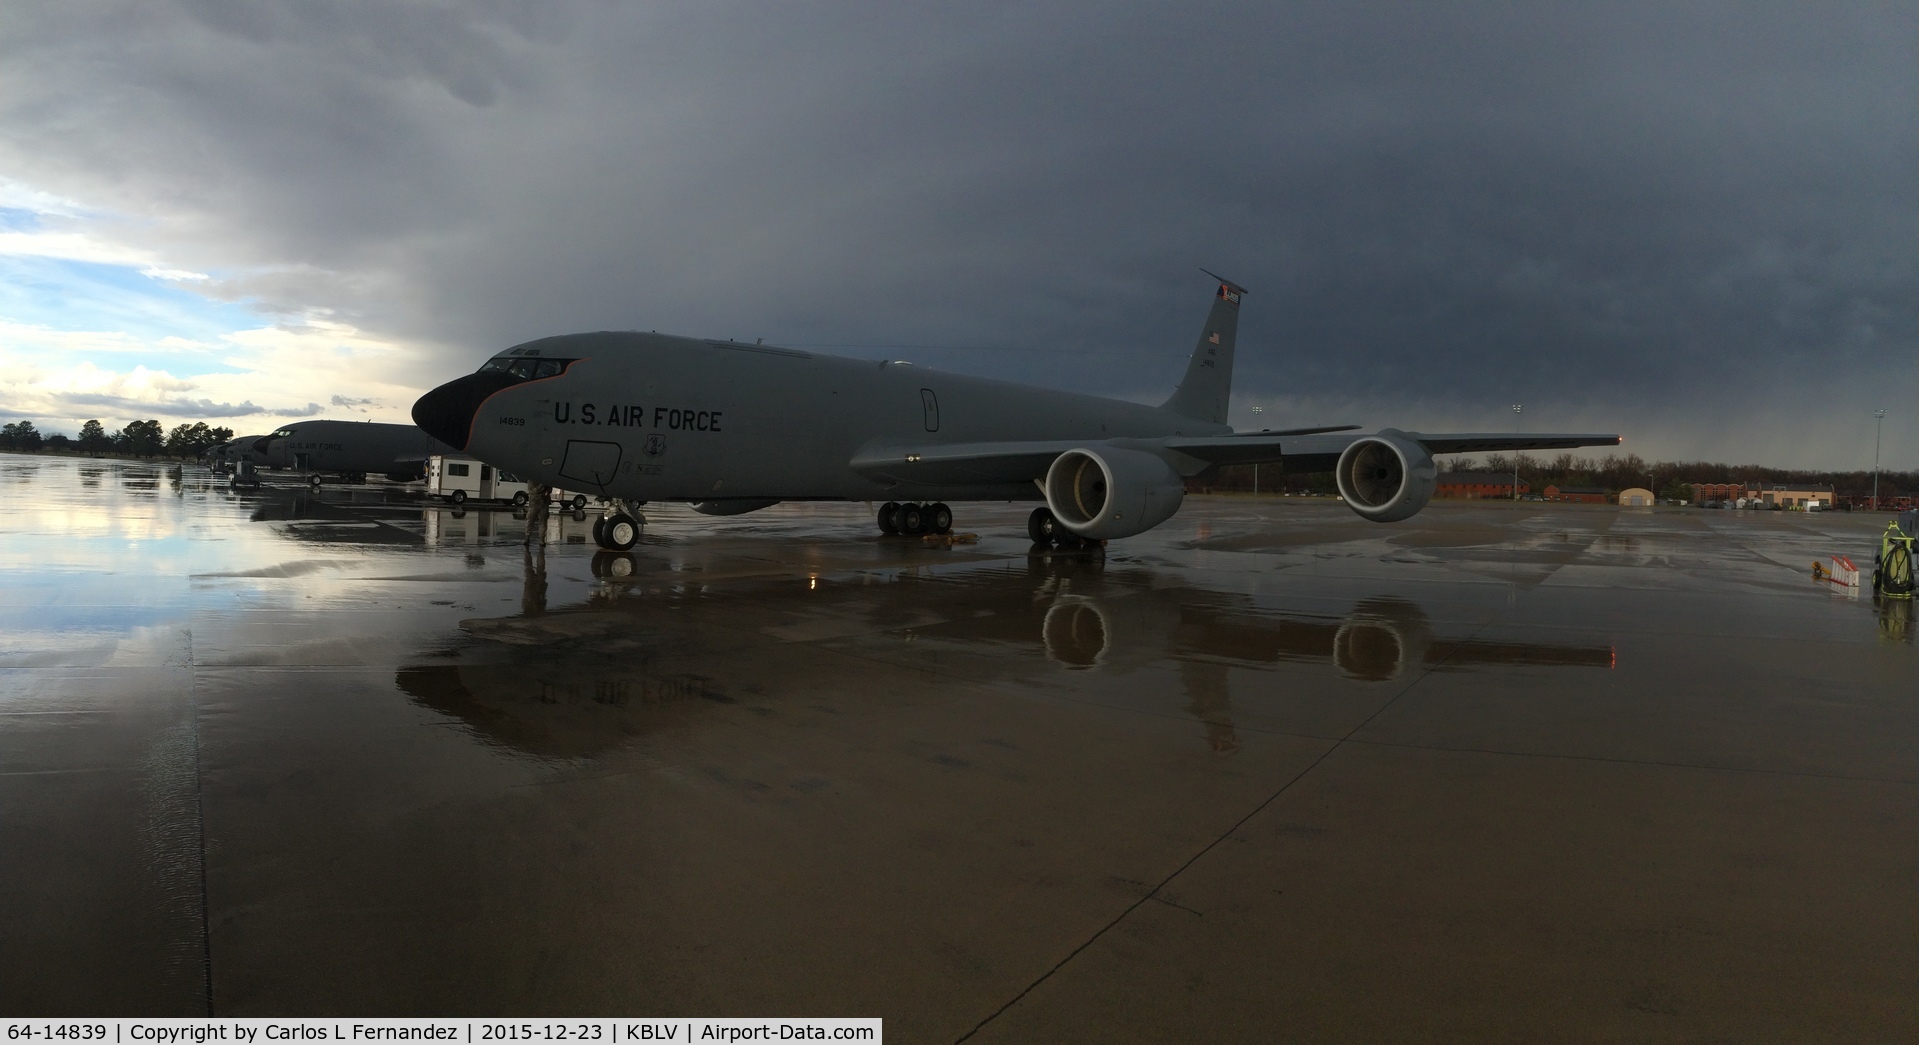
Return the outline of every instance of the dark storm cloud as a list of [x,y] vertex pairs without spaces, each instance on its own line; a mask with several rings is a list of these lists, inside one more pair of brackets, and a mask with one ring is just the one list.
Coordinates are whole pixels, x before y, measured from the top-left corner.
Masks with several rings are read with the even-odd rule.
[[634,327],[817,344],[1033,347],[1069,352],[910,352],[937,365],[1145,399],[1174,383],[1210,291],[1201,264],[1249,285],[1238,385],[1241,396],[1325,421],[1508,426],[1515,400],[1543,424],[1623,428],[1665,455],[1838,457],[1855,452],[1876,397],[1914,402],[1919,223],[1911,9],[1892,5],[1030,5],[987,11],[942,6],[235,3],[58,5],[8,30],[4,154],[22,181],[136,214],[152,213],[169,260],[226,277],[213,291],[293,310],[321,305],[376,332],[442,346],[414,371],[426,382],[510,343],[563,330]]

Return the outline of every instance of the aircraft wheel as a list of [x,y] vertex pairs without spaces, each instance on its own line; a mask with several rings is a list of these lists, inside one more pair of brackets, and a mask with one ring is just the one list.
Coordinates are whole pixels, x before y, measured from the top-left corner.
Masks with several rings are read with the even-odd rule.
[[926,514],[921,505],[910,503],[900,505],[895,517],[898,530],[902,535],[915,536],[925,532]]
[[894,535],[899,534],[898,513],[901,506],[898,502],[889,502],[882,505],[878,511],[877,518],[878,525],[883,534]]
[[1045,546],[1059,542],[1062,536],[1068,533],[1058,522],[1050,508],[1042,506],[1034,510],[1028,518],[1028,533],[1034,544]]
[[600,527],[600,546],[612,551],[627,551],[637,543],[640,535],[640,527],[637,521],[626,515],[616,515],[603,521]]
[[591,527],[591,535],[595,546],[605,547],[605,543],[603,530],[606,519],[605,515],[594,518]]
[[930,532],[943,535],[951,533],[953,519],[950,507],[943,503],[934,503],[927,514],[927,524]]
[[316,474],[308,476],[309,485],[313,487],[317,487],[321,485],[321,477]]
[[[461,490],[455,490],[449,495],[449,499],[454,506],[463,506],[467,498],[465,491]],[[317,485],[317,477],[315,482]]]
[[527,506],[529,502],[529,494],[525,491],[515,492],[512,499],[512,503],[515,508],[523,508]]
[[586,496],[582,494],[576,494],[568,504],[575,512],[584,510],[588,502]]

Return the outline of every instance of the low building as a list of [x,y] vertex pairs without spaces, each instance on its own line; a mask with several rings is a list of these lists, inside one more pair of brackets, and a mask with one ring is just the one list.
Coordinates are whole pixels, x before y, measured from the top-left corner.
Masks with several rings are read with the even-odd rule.
[[1548,501],[1607,504],[1613,501],[1612,493],[1603,487],[1589,487],[1548,485],[1543,492]]
[[[1462,498],[1467,499],[1490,498],[1512,499],[1514,495],[1514,477],[1512,473],[1475,471],[1439,472],[1434,496],[1442,498]],[[1530,484],[1522,479],[1518,482],[1518,493],[1523,494],[1530,492]]]
[[1736,502],[1751,495],[1749,485],[1743,482],[1736,483],[1690,483],[1693,494],[1694,504],[1705,504],[1713,502]]
[[1832,487],[1798,487],[1776,484],[1759,488],[1747,495],[1749,499],[1756,499],[1764,506],[1790,509],[1795,508],[1803,509],[1816,504],[1819,508],[1830,509],[1834,506],[1834,493]]
[[1651,490],[1644,488],[1629,488],[1620,492],[1617,497],[1617,503],[1622,506],[1635,507],[1649,507],[1656,503],[1655,496]]

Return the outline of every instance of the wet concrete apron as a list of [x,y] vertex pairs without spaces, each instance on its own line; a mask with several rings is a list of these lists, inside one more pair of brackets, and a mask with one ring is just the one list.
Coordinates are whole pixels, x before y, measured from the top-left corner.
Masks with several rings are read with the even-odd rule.
[[1096,553],[1033,554],[1022,533],[1026,505],[961,505],[956,525],[983,540],[950,548],[876,535],[863,505],[787,506],[722,521],[665,506],[630,555],[593,554],[584,518],[556,517],[544,552],[525,551],[513,512],[425,507],[398,487],[229,492],[197,474],[137,463],[0,455],[0,1010],[10,1014],[880,1014],[898,1041],[1294,1040],[1907,1039],[1918,1037],[1919,901],[1915,895],[1919,664],[1905,617],[1819,589],[1808,565],[1835,550],[1870,559],[1871,517],[1444,503],[1403,525],[1375,527],[1324,501],[1193,498],[1169,525]]

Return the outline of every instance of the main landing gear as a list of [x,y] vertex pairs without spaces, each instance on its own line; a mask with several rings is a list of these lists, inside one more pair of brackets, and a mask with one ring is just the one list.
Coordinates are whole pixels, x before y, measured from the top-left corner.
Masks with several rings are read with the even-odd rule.
[[612,501],[603,515],[593,520],[592,533],[595,544],[603,549],[623,552],[631,549],[638,541],[645,521],[643,515],[635,508],[630,509],[625,501],[616,499]]
[[925,534],[950,534],[952,527],[952,511],[945,503],[921,504],[913,503],[887,502],[878,510],[877,521],[882,532],[889,535],[915,536]]
[[1103,546],[1103,541],[1078,535],[1061,525],[1049,507],[1042,506],[1034,510],[1029,517],[1028,524],[1029,537],[1037,547],[1055,547],[1069,550],[1073,549],[1096,548]]

